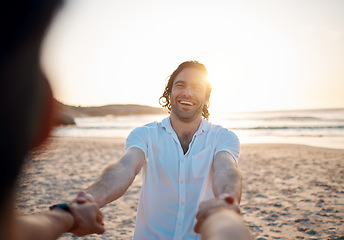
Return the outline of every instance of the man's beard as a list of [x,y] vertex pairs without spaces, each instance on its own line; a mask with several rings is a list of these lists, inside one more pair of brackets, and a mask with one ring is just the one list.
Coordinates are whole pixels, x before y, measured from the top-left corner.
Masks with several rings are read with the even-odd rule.
[[183,110],[178,106],[176,106],[180,103],[171,103],[171,110],[180,121],[185,122],[190,122],[194,120],[198,117],[199,114],[202,114],[203,108],[203,106],[202,105],[198,106],[199,107],[194,110],[188,111]]

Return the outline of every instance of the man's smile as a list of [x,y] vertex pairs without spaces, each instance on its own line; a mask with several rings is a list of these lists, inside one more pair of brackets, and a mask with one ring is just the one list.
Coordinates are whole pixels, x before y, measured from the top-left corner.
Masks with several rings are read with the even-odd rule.
[[194,102],[187,100],[179,100],[178,102],[181,104],[186,105],[193,106],[196,104]]

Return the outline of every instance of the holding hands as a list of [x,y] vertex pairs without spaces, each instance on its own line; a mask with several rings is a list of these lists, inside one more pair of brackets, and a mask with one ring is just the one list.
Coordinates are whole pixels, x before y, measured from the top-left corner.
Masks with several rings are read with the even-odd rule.
[[223,194],[219,196],[219,197],[202,202],[199,206],[199,210],[196,216],[197,222],[194,229],[196,233],[201,234],[203,240],[248,240],[253,239],[248,229],[239,215],[240,211],[239,204],[235,200],[235,199],[227,194]]
[[105,229],[104,230],[103,217],[100,211],[98,206],[91,195],[84,192],[80,192],[77,197],[69,206],[72,213],[74,217],[74,224],[71,230],[71,232],[77,236],[83,236],[89,234],[94,234],[92,233],[100,234],[104,233]]
[[197,222],[194,229],[196,233],[200,233],[200,228],[203,223],[208,217],[214,213],[223,209],[226,209],[234,211],[239,214],[240,214],[240,208],[238,203],[233,197],[228,195],[229,194],[223,194],[219,196],[219,197],[211,199],[207,201],[200,203],[198,211],[196,215]]
[[15,219],[15,224],[19,230],[13,233],[13,237],[7,237],[3,239],[16,239],[39,240],[39,239],[50,240],[56,239],[64,233],[71,232],[78,236],[82,236],[95,233],[100,234],[104,233],[105,230],[102,222],[103,218],[98,206],[89,195],[83,192],[78,194],[78,198],[83,200],[79,202],[75,200],[68,204],[64,203],[55,205],[49,207],[51,211],[47,211],[32,215],[20,216]]

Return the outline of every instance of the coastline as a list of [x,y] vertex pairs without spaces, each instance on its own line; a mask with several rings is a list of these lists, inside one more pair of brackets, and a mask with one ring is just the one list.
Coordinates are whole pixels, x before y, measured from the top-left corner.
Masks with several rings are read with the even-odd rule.
[[[293,144],[249,143],[242,145],[241,155],[239,161],[239,166],[243,174],[243,190],[241,206],[242,216],[256,238],[263,239],[338,239],[344,236],[344,189],[344,150],[340,150]],[[38,150],[33,152],[28,158],[30,163],[25,165],[18,186],[17,201],[18,209],[21,214],[36,213],[47,209],[50,205],[71,200],[78,192],[93,183],[103,168],[108,164],[118,160],[124,151],[125,138],[90,138],[68,137],[52,137]],[[82,239],[132,239],[135,223],[136,211],[141,183],[140,173],[125,195],[102,209],[106,231],[102,236],[92,235]],[[74,239],[70,234],[65,234],[59,239]]]

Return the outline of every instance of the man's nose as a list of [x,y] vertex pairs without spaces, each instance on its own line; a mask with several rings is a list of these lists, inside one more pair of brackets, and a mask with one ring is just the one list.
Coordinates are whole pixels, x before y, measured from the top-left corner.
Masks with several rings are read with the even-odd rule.
[[192,96],[193,94],[192,88],[190,87],[185,87],[184,90],[184,95],[188,96]]

